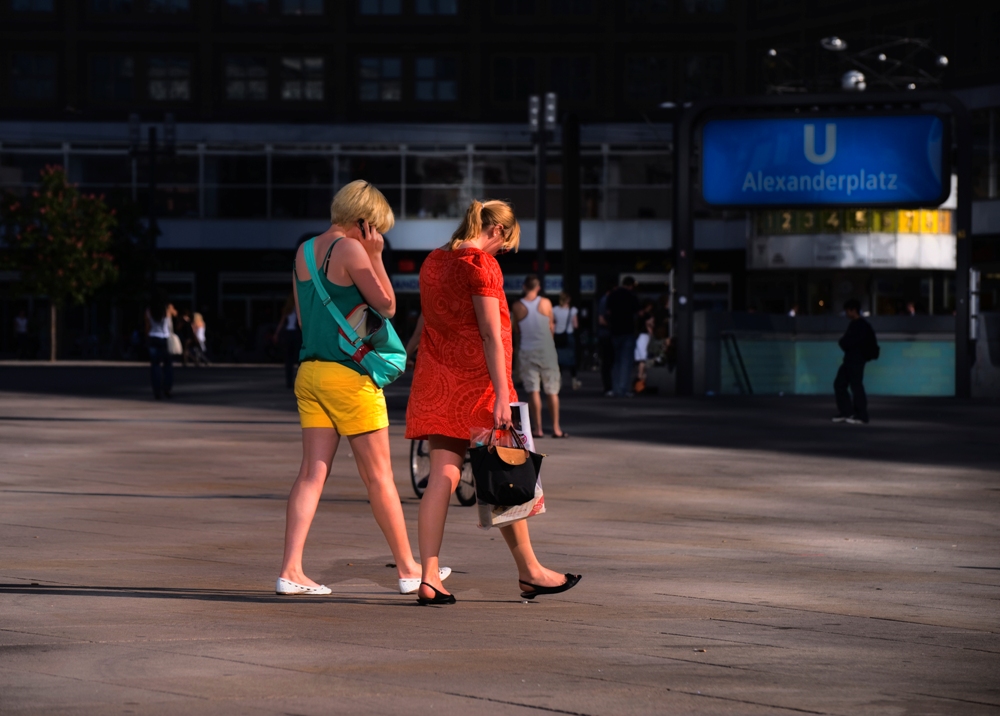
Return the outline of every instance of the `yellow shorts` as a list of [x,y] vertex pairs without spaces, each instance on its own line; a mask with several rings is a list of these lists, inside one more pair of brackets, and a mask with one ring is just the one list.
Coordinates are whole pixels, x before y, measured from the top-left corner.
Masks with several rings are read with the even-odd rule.
[[382,390],[376,387],[369,377],[361,374],[339,363],[323,361],[306,361],[300,364],[295,384],[295,391],[302,428],[335,428],[339,434],[349,436],[382,429],[389,425],[385,399]]

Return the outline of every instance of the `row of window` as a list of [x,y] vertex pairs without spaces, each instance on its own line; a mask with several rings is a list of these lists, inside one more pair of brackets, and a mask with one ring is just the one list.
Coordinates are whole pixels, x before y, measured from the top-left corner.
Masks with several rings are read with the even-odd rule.
[[[100,54],[89,57],[89,98],[96,103],[120,103],[136,101],[183,103],[194,100],[194,62],[188,55],[143,56]],[[324,57],[308,55],[269,56],[252,54],[235,54],[222,57],[221,96],[231,102],[324,102],[328,89],[327,62]],[[356,100],[366,103],[389,103],[412,101],[424,103],[452,103],[460,100],[460,76],[458,56],[421,57],[369,56],[356,59]],[[595,58],[588,56],[561,56],[542,58],[527,56],[499,56],[493,59],[493,100],[503,103],[522,102],[542,87],[557,92],[563,102],[585,104],[594,100]],[[716,53],[676,57],[664,56],[634,56],[626,59],[622,87],[625,98],[640,103],[655,103],[673,97],[675,85],[685,99],[722,93],[725,89],[726,58]],[[58,92],[58,63],[55,54],[13,53],[10,60],[9,95],[12,101],[30,104],[55,102]]]
[[[592,16],[599,8],[599,3],[594,0],[494,0],[493,13],[499,17],[533,17],[543,13],[559,17],[572,16]],[[420,16],[453,16],[459,13],[459,0],[356,0],[356,12],[363,16],[400,16],[413,14]],[[323,15],[327,9],[325,0],[221,0],[221,9],[229,15],[262,16],[266,15],[313,16]],[[94,15],[173,14],[186,14],[192,11],[192,0],[88,0],[87,9]],[[678,12],[690,15],[721,14],[727,10],[727,0],[629,0],[627,8],[631,16],[669,15]],[[55,13],[55,0],[9,0],[11,10],[16,13]]]
[[[533,152],[527,147],[508,152],[456,151],[393,152],[383,145],[374,153],[355,152],[320,155],[303,154],[300,150],[227,154],[222,148],[194,153],[187,147],[157,163],[157,209],[159,216],[239,218],[321,218],[328,215],[330,198],[337,188],[354,179],[365,179],[379,186],[400,218],[460,217],[472,197],[495,196],[511,200],[521,218],[534,217],[536,172]],[[610,147],[584,146],[581,158],[582,201],[581,214],[584,218],[668,218],[673,159],[661,144],[617,152]],[[148,160],[141,154],[132,158],[119,148],[94,153],[72,149],[64,155],[5,150],[0,153],[0,185],[31,187],[45,164],[66,164],[70,179],[85,191],[106,194],[114,201],[128,195],[145,206],[147,200]],[[557,151],[549,158],[548,216],[555,218],[561,215],[561,167]]]

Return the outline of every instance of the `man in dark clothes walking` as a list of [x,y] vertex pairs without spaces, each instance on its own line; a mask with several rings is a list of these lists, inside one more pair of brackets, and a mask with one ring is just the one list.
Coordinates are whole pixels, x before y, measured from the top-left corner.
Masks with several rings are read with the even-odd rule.
[[639,301],[634,292],[635,282],[634,277],[626,276],[619,287],[612,291],[607,300],[607,320],[614,351],[614,361],[612,371],[612,394],[617,397],[624,397],[631,394],[629,382],[634,361],[634,354],[636,339],[636,317],[640,308]]
[[838,412],[832,422],[843,422],[851,424],[867,424],[869,420],[866,395],[863,384],[864,367],[867,361],[877,359],[879,354],[879,349],[875,333],[871,326],[860,314],[860,302],[855,299],[850,299],[844,303],[845,314],[851,321],[844,335],[839,341],[839,345],[844,352],[844,358],[834,382],[834,388]]

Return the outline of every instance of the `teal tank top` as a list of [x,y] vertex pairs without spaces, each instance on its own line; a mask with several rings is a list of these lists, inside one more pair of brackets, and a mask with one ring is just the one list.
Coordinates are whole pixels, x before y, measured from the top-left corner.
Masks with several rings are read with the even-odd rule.
[[[337,362],[363,375],[364,371],[339,347],[338,334],[339,327],[319,297],[311,279],[300,280],[293,261],[293,272],[296,279],[302,335],[302,347],[300,351],[299,362],[318,361]],[[321,266],[320,279],[335,305],[345,317],[356,307],[365,301],[356,285],[340,286],[333,283],[326,277],[326,269],[333,248],[344,236],[335,240],[328,250]]]

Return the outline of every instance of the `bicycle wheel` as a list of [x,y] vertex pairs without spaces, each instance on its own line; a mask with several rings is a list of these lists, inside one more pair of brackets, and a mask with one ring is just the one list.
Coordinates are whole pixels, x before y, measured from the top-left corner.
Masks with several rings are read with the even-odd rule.
[[455,494],[459,502],[463,506],[470,506],[476,503],[476,493],[470,458],[467,452],[462,469],[460,480],[456,488]]
[[425,489],[427,485],[430,472],[430,460],[427,440],[412,440],[410,454],[410,467],[411,481],[415,493],[418,498],[422,498]]

